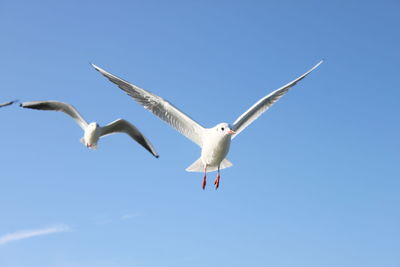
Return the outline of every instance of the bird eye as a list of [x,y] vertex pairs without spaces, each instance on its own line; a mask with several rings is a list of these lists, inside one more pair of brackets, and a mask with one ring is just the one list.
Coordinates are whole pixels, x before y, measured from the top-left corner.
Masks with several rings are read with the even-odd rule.
[[224,127],[222,127],[221,130],[224,131]]

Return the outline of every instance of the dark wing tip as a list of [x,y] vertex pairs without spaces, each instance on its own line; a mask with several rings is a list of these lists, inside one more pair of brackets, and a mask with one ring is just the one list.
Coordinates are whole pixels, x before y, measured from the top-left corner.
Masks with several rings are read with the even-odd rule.
[[25,108],[30,108],[29,105],[30,102],[21,102],[19,105],[20,107]]
[[146,144],[145,148],[156,158],[159,158],[159,155],[151,145]]
[[17,102],[19,102],[19,100],[13,100],[5,103],[1,103],[0,106],[1,107],[3,107],[11,105]]
[[[59,108],[55,107],[53,101],[34,101],[30,102],[24,102],[19,105],[23,108],[26,108],[40,110],[59,110]],[[66,104],[61,102],[56,102],[57,105],[57,103]]]

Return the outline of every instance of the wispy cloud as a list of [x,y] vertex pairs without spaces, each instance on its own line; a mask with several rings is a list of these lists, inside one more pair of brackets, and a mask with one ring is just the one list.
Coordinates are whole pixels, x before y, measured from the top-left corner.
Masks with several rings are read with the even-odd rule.
[[130,219],[141,216],[141,214],[139,213],[130,213],[128,214],[122,215],[120,218],[120,220],[125,220]]
[[62,232],[71,231],[71,227],[67,225],[57,225],[49,227],[40,229],[26,230],[19,231],[1,236],[0,237],[0,245],[3,245],[7,243],[20,240],[37,236],[45,235]]
[[107,215],[103,215],[97,219],[96,219],[94,223],[97,225],[108,225],[112,223],[116,223],[120,221],[124,221],[133,219],[134,218],[141,217],[142,215],[141,213],[137,212],[133,212],[129,213],[126,213],[117,217],[116,215],[111,216]]

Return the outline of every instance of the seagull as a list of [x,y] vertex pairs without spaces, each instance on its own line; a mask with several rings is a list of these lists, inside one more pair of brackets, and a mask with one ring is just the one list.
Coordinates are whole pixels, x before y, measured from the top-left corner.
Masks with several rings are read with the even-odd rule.
[[159,156],[150,142],[137,128],[127,121],[122,119],[118,119],[103,127],[100,127],[98,123],[94,122],[88,123],[72,105],[66,103],[55,101],[33,101],[31,102],[25,102],[20,104],[20,107],[41,110],[47,110],[60,111],[65,113],[72,117],[83,130],[85,135],[79,140],[88,148],[93,149],[97,149],[97,143],[100,137],[116,133],[126,133],[158,159]]
[[19,101],[17,100],[12,100],[14,101],[10,101],[5,103],[0,104],[0,107],[3,107],[11,105]]
[[166,122],[201,148],[201,156],[191,165],[185,170],[191,172],[204,172],[202,186],[203,190],[205,189],[207,172],[218,171],[217,177],[214,182],[215,188],[218,189],[220,182],[220,170],[232,166],[232,164],[226,157],[229,151],[231,140],[237,136],[242,131],[268,109],[290,89],[319,66],[323,62],[322,60],[298,78],[283,86],[262,98],[239,117],[236,120],[232,125],[225,122],[218,124],[211,128],[205,128],[198,123],[169,102],[162,98],[154,94],[128,82],[116,76],[93,64],[92,65],[97,71],[114,83],[145,108]]

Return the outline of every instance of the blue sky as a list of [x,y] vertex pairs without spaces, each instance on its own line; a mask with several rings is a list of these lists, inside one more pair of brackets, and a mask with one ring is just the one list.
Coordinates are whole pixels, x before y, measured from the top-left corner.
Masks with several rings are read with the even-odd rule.
[[[64,114],[21,109],[15,105],[0,109],[1,122],[0,267],[60,267],[247,266],[312,267],[399,266],[400,235],[399,100],[400,24],[398,1],[244,1],[4,1],[0,2],[1,57],[0,68],[1,103],[17,98],[23,101],[52,99],[71,103],[90,121],[106,124],[118,118],[125,118],[138,127],[153,143],[160,155],[157,160],[125,135],[115,135],[100,140],[98,151],[90,151],[80,144],[81,129]],[[221,187],[216,192],[211,184],[216,173],[209,174],[209,184],[205,191],[201,190],[202,174],[185,172],[185,168],[200,156],[198,147],[136,103],[92,68],[91,62],[168,100],[206,127],[225,121],[231,123],[260,98],[302,74],[322,58],[326,61],[234,140],[228,157],[234,166],[221,172]]]

